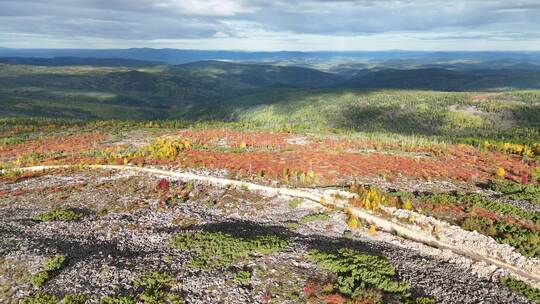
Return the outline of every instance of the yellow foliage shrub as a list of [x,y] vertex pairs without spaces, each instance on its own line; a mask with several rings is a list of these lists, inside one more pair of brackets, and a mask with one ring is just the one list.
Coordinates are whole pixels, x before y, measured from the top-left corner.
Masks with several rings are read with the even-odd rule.
[[499,151],[512,154],[520,155],[524,157],[533,157],[536,155],[540,155],[540,144],[537,144],[530,146],[518,144],[506,143],[491,143],[488,141],[486,141],[481,145],[485,148],[495,151]]
[[499,177],[502,178],[504,178],[506,175],[506,170],[504,168],[500,167],[496,170],[495,174]]
[[402,208],[406,210],[410,210],[409,211],[413,210],[413,208],[412,204],[410,200],[405,200],[403,203],[403,204]]
[[141,152],[142,152],[143,156],[148,156],[155,159],[173,159],[177,157],[182,151],[191,148],[191,143],[186,140],[159,139],[158,139],[149,145],[144,147]]
[[352,215],[350,215],[347,223],[348,227],[352,229],[356,229],[358,227],[359,223],[358,218],[356,216]]
[[370,225],[368,232],[369,237],[370,236],[373,236],[377,234],[377,229],[376,225],[372,225],[374,224]]
[[380,209],[384,205],[389,205],[390,201],[385,194],[379,191],[375,188],[369,188],[359,187],[352,184],[351,189],[355,189],[355,191],[359,196],[350,200],[351,205],[365,209],[365,210],[374,212]]

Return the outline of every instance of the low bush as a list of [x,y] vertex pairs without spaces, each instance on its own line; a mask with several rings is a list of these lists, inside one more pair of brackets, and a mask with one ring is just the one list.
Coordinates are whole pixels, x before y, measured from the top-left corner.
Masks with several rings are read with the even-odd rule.
[[58,299],[54,295],[39,293],[32,296],[25,297],[20,299],[19,303],[22,304],[56,304],[58,303]]
[[475,231],[494,238],[500,243],[507,244],[515,248],[523,255],[537,258],[540,257],[540,232],[528,230],[515,225],[496,220],[479,217],[467,217],[462,221],[461,226],[464,229],[471,231]]
[[55,209],[53,210],[38,214],[32,217],[32,220],[37,222],[60,221],[68,222],[72,221],[76,221],[80,220],[83,216],[75,211],[67,209]]
[[332,218],[328,215],[324,213],[318,213],[316,214],[312,214],[305,216],[299,220],[300,225],[301,224],[304,224],[317,221],[327,221],[331,219]]
[[49,279],[51,275],[60,270],[65,265],[66,257],[62,255],[57,255],[46,260],[44,266],[44,271],[41,271],[31,276],[31,284],[36,288],[43,286]]
[[194,186],[192,183],[170,182],[165,179],[161,179],[157,185],[159,200],[161,205],[165,205],[171,207],[181,205],[188,201],[191,193],[193,190]]
[[350,188],[351,192],[358,194],[358,196],[350,200],[350,204],[356,207],[362,208],[366,210],[375,212],[379,210],[381,206],[388,205],[393,205],[389,197],[384,193],[373,187],[369,187],[367,188],[353,184]]
[[535,156],[540,156],[540,150],[537,145],[531,145],[533,146],[519,144],[515,144],[506,142],[503,143],[499,142],[492,142],[486,141],[482,143],[481,147],[491,150],[504,152],[506,153],[519,155],[527,158],[531,158]]
[[67,294],[69,295],[65,295],[61,303],[64,304],[84,304],[88,300],[88,296],[83,294]]
[[540,205],[540,184],[521,184],[514,181],[506,180],[491,180],[487,185],[488,188],[494,191],[500,192],[506,197],[513,200],[521,200],[528,201],[532,203]]
[[229,265],[241,258],[246,257],[254,253],[267,254],[279,251],[287,246],[287,242],[279,237],[271,235],[257,237],[253,239],[247,239],[234,237],[230,235],[218,232],[184,232],[175,236],[172,245],[177,248],[183,250],[187,250],[193,253],[193,258],[188,266],[199,269],[210,269],[224,267]]
[[382,303],[383,295],[398,300],[403,303],[434,303],[432,299],[423,298],[413,299],[410,293],[410,286],[406,283],[396,280],[396,271],[388,261],[381,257],[371,255],[347,248],[343,248],[336,253],[326,253],[317,251],[313,251],[308,254],[308,260],[316,264],[321,268],[331,272],[336,276],[334,281],[331,286],[324,287],[323,291],[334,298],[338,296],[332,293],[338,292],[341,295],[351,299],[366,300],[366,303]]
[[383,258],[370,255],[349,249],[341,249],[338,254],[332,254],[320,252],[310,252],[308,256],[309,260],[315,263],[320,267],[336,274],[337,278],[335,284],[336,289],[342,294],[354,298],[358,298],[367,288],[376,288],[386,292],[398,295],[401,299],[409,296],[409,285],[398,281],[393,278],[396,274],[394,268]]
[[[540,167],[533,169],[532,174],[533,181],[534,180],[536,180],[536,182],[540,183]],[[539,148],[539,155],[540,153],[540,145],[538,146]]]
[[519,280],[508,277],[504,277],[500,282],[511,290],[517,293],[521,294],[531,301],[532,303],[536,304],[540,304],[540,289],[535,288],[524,282]]
[[298,208],[301,203],[302,203],[302,199],[296,198],[291,200],[288,203],[288,205],[290,209],[294,209]]
[[49,275],[48,272],[44,271],[39,271],[41,272],[36,273],[31,276],[31,283],[35,288],[39,288],[43,286],[48,280],[49,279]]
[[166,273],[153,272],[151,273],[145,274],[138,278],[133,282],[133,286],[140,291],[139,298],[142,302],[149,304],[174,303],[182,303],[182,298],[170,292],[170,290],[175,283],[174,278]]
[[63,267],[65,262],[66,262],[66,257],[63,255],[58,255],[53,257],[46,260],[44,267],[45,271],[50,272],[59,270]]
[[235,281],[239,283],[244,286],[248,286],[251,279],[251,272],[245,271],[239,271],[235,276]]
[[151,144],[144,147],[138,152],[136,156],[140,156],[149,157],[153,159],[167,159],[172,160],[179,156],[181,152],[187,149],[191,148],[191,142],[184,140],[178,140],[170,139],[164,138],[166,139],[158,139]]
[[503,203],[492,199],[488,199],[478,195],[474,195],[469,199],[474,199],[473,204],[470,208],[472,210],[475,208],[482,208],[496,213],[502,216],[511,216],[532,221],[533,223],[540,224],[540,213],[528,211],[515,207],[509,204]]
[[0,177],[14,178],[19,176],[21,175],[21,171],[19,169],[13,168],[5,164],[0,164]]
[[464,212],[468,213],[480,208],[499,214],[501,216],[512,216],[524,219],[529,220],[540,225],[540,214],[535,212],[526,211],[508,204],[476,194],[464,193],[456,193],[452,194],[446,193],[440,193],[438,194],[422,195],[418,197],[418,201],[429,203],[436,206],[458,206],[462,208]]
[[[537,229],[540,224],[540,214],[536,212],[527,211],[495,199],[488,198],[479,194],[473,193],[440,193],[436,194],[427,194],[419,195],[415,200],[431,215],[437,218],[442,219],[461,226],[464,230],[475,231],[494,238],[497,242],[510,245],[517,249],[520,253],[526,256],[537,257],[540,255],[540,231]],[[516,187],[514,182],[511,186]]]
[[100,302],[102,304],[136,304],[136,301],[133,296],[107,296],[103,298],[102,298]]

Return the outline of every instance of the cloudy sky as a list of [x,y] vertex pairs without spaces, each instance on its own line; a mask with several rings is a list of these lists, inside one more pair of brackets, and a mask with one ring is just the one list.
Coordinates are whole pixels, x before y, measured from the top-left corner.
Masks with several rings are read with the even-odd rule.
[[378,50],[397,49],[420,50],[540,50],[540,0],[312,0],[0,0],[0,47],[38,48],[117,48],[140,47],[199,49],[273,50]]

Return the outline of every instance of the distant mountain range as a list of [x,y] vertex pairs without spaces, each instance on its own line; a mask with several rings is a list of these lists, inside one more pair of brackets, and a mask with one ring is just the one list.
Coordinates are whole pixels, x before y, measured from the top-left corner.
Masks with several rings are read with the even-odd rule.
[[147,67],[165,64],[164,62],[154,62],[131,59],[113,58],[96,58],[74,57],[56,57],[52,58],[32,57],[0,57],[0,63],[8,64],[23,65],[46,66],[87,66],[110,67]]
[[[371,68],[362,65],[328,71],[324,71],[305,67],[239,63],[209,60],[177,65],[163,65],[158,69],[148,70],[161,63],[131,59],[91,58],[60,57],[56,58],[35,58],[7,57],[0,58],[0,62],[24,72],[15,74],[7,73],[0,75],[0,86],[30,85],[34,87],[53,87],[76,89],[94,88],[99,90],[140,92],[142,94],[154,94],[165,97],[175,96],[180,91],[201,91],[205,97],[212,96],[218,97],[239,90],[263,88],[340,88],[363,89],[369,88],[416,89],[447,91],[492,90],[501,89],[540,89],[540,69],[503,68],[491,69],[480,66],[476,69],[453,69],[440,67],[422,66],[415,68],[401,69],[381,67]],[[86,73],[80,74],[39,71],[26,71],[26,67],[35,65],[49,67],[78,66],[111,67],[112,69],[93,74]]]
[[333,58],[340,58],[374,60],[404,60],[420,59],[429,61],[436,60],[476,60],[483,61],[507,59],[525,61],[540,61],[540,52],[468,52],[463,51],[453,52],[404,51],[400,50],[386,51],[354,51],[332,52],[255,52],[233,51],[191,50],[167,49],[136,48],[128,49],[20,49],[0,48],[0,57],[38,57],[43,58],[66,57],[89,58],[110,58],[127,59],[158,62],[164,62],[170,64],[179,64],[198,61],[211,60],[252,61],[256,62],[293,60],[297,61],[326,60]]

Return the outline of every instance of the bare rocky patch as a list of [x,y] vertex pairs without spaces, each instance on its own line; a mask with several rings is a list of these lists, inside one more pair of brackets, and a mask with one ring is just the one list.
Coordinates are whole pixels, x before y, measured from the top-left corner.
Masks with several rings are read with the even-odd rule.
[[[342,248],[350,248],[386,258],[397,271],[397,279],[410,283],[413,295],[431,297],[442,303],[529,303],[522,297],[512,293],[489,277],[490,272],[482,274],[482,266],[461,257],[381,232],[369,237],[365,228],[350,233],[344,212],[329,210],[310,201],[293,202],[285,197],[264,197],[240,188],[218,188],[199,183],[189,183],[169,178],[166,191],[158,189],[161,178],[120,172],[81,171],[54,173],[0,186],[7,194],[0,198],[0,266],[4,272],[0,276],[3,301],[15,303],[20,298],[39,292],[62,296],[75,293],[88,295],[90,303],[97,303],[105,296],[139,296],[141,290],[134,287],[134,281],[145,274],[154,272],[169,274],[177,283],[166,292],[184,299],[185,303],[259,303],[270,299],[279,303],[300,303],[308,301],[303,289],[308,281],[328,275],[305,258],[309,251],[335,252]],[[249,239],[271,235],[287,241],[287,246],[271,254],[251,254],[236,260],[225,267],[210,270],[198,269],[189,266],[194,256],[192,252],[178,249],[170,245],[175,236],[187,232],[224,233],[234,238]],[[30,287],[29,276],[39,271],[45,259],[58,254],[67,256],[67,264],[39,289]],[[61,221],[41,222],[32,221],[32,216],[56,207],[76,208],[84,215],[79,220],[66,222]],[[312,216],[313,220],[305,221],[307,216],[327,213],[325,218]],[[241,271],[244,279],[238,279]],[[184,197],[185,189],[190,192]]]

